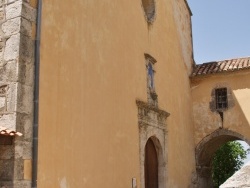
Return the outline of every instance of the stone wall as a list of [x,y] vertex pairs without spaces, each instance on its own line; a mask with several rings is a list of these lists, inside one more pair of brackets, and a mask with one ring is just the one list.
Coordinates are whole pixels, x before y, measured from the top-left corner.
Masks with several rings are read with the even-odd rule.
[[[197,145],[203,139],[215,131],[219,129],[227,129],[233,131],[242,135],[249,139],[250,135],[249,123],[247,118],[250,116],[249,110],[244,110],[244,104],[246,104],[249,94],[245,89],[250,87],[250,85],[248,81],[250,76],[250,72],[246,70],[246,71],[237,72],[228,74],[215,75],[208,77],[200,77],[192,78],[191,83],[192,88],[193,104],[193,115],[195,130],[195,144]],[[225,109],[222,114],[214,110],[214,89],[220,88],[227,88],[227,92],[228,108]],[[242,97],[237,95],[238,91],[242,93]]]
[[195,164],[193,142],[193,129],[190,86],[177,32],[172,6],[176,0],[156,1],[156,16],[154,21],[150,26],[145,19],[141,1],[133,1],[121,0],[117,1],[107,0],[98,2],[78,0],[74,1],[49,0],[43,1],[41,33],[41,64],[40,69],[41,81],[39,87],[39,149],[38,187],[76,187],[107,188],[113,187],[118,188],[131,187],[131,180],[136,178],[138,187],[141,187],[139,144],[138,113],[134,100],[147,101],[147,77],[144,53],[149,54],[156,59],[154,79],[155,89],[157,91],[159,108],[167,110],[171,114],[167,120],[168,129],[167,160],[167,178],[166,187],[188,187]]
[[[194,183],[193,187],[212,187],[211,168],[211,161],[217,149],[223,144],[229,141],[239,140],[243,140],[249,143],[250,137],[249,121],[250,113],[248,100],[250,96],[250,84],[249,82],[250,74],[249,70],[243,70],[236,72],[231,72],[224,74],[201,76],[193,77],[191,80],[191,84],[193,107],[193,113],[195,140],[196,168],[196,178],[193,178],[192,182]],[[220,109],[216,109],[215,93],[215,89],[219,89],[221,88],[226,88],[227,107]]]
[[[36,10],[37,4],[36,0],[0,0],[0,125],[23,133],[23,136],[19,138],[15,138],[11,146],[0,146],[0,186],[11,187],[31,187],[31,175],[32,143],[33,106],[34,70],[34,53],[36,18]],[[5,175],[9,173],[9,177]],[[9,163],[13,165],[8,165]]]

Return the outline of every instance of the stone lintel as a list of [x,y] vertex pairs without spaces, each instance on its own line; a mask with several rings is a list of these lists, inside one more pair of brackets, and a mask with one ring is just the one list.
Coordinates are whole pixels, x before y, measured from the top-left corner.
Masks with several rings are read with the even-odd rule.
[[152,111],[158,114],[163,117],[167,118],[167,117],[171,114],[167,112],[158,108],[159,107],[156,107],[145,102],[138,100],[136,100],[136,103],[139,109],[144,109],[150,111]]

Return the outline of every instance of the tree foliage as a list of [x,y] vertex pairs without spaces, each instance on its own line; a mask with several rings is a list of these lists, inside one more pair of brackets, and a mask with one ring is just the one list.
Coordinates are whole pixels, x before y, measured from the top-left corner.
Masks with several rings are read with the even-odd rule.
[[228,142],[220,147],[216,152],[213,159],[212,164],[212,176],[215,187],[219,187],[222,184],[237,171],[241,168],[244,163],[244,159],[246,159],[248,151],[245,151],[243,147],[240,143],[236,141],[231,141],[233,142]]

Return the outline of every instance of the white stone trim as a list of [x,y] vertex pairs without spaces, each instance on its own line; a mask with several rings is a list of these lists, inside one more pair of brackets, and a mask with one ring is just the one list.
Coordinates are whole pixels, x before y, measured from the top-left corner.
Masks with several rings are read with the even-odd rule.
[[159,188],[166,188],[167,176],[167,138],[166,123],[166,119],[169,115],[168,113],[157,108],[151,106],[141,101],[137,101],[138,110],[139,112],[138,116],[139,120],[138,119],[139,131],[139,137],[140,161],[141,183],[141,188],[145,188],[144,161],[145,163],[145,148],[147,141],[151,138],[155,146],[157,152],[158,162],[158,174]]

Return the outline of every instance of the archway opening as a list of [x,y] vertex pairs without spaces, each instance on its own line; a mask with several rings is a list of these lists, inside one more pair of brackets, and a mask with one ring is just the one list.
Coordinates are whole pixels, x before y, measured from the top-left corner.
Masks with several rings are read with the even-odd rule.
[[249,144],[244,141],[238,141],[243,147],[244,149],[248,151],[247,157],[244,161],[244,165],[250,162],[250,145],[247,145]]
[[213,187],[212,174],[212,162],[215,152],[224,144],[228,142],[238,140],[242,140],[249,144],[250,142],[243,136],[237,133],[227,130],[223,129],[219,129],[203,139],[198,145],[196,148],[196,170],[197,178],[195,183],[198,184],[198,187],[207,188],[209,188]]
[[214,188],[218,188],[223,184],[236,172],[242,168],[244,163],[244,160],[247,156],[247,150],[243,147],[239,141],[229,141],[221,146],[215,153],[212,160],[212,174],[213,186]]

